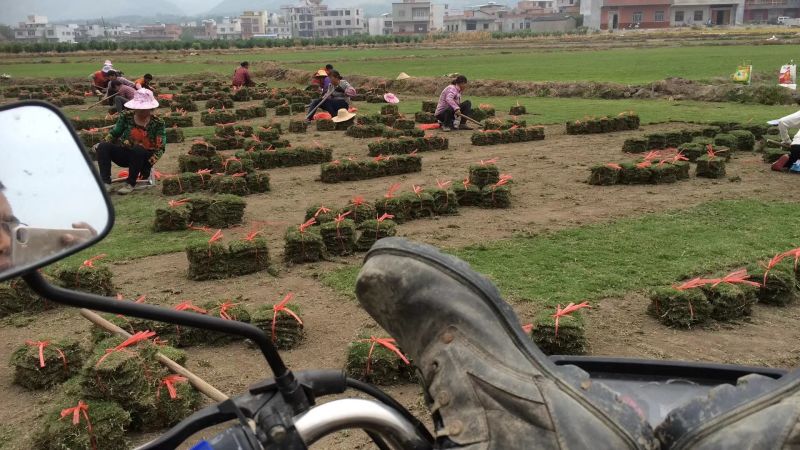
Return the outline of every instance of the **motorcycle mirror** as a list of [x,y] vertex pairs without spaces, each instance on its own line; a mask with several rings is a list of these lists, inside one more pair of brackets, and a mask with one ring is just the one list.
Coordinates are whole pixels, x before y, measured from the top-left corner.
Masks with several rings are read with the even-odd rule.
[[63,258],[99,242],[109,232],[113,223],[113,212],[98,175],[73,129],[59,110],[49,103],[30,101],[0,107],[0,134],[3,138],[3,147],[0,151],[0,281],[25,273]]

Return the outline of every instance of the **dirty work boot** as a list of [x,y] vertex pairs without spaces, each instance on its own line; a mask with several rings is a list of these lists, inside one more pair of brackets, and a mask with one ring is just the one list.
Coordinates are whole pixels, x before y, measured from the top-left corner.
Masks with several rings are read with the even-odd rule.
[[359,302],[376,321],[397,340],[400,348],[409,355],[420,370],[428,404],[433,415],[439,448],[498,449],[655,449],[659,446],[648,424],[628,403],[575,367],[556,367],[532,342],[522,329],[511,307],[503,301],[495,287],[463,262],[432,247],[397,238],[385,238],[377,242],[368,253],[357,280],[356,291]]
[[800,371],[796,370],[778,380],[754,374],[740,378],[736,386],[722,385],[711,390],[707,397],[694,400],[682,407],[674,409],[656,429],[656,434],[665,449],[719,450],[736,449],[791,449],[800,445]]

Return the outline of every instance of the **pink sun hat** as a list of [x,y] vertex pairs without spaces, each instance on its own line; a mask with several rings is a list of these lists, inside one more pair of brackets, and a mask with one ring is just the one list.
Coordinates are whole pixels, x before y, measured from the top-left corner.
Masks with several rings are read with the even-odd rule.
[[384,94],[384,100],[388,103],[393,104],[397,104],[401,101],[399,99],[395,94],[391,93],[388,93]]
[[144,88],[140,88],[136,92],[133,99],[124,104],[125,108],[137,110],[145,110],[154,109],[159,107],[159,103],[154,97],[152,91]]

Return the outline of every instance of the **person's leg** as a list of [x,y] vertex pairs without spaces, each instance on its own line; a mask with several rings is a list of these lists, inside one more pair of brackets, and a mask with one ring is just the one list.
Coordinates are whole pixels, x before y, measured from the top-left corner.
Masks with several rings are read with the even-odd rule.
[[[467,100],[462,102],[459,106],[462,114],[467,116],[471,116],[472,112],[471,101]],[[459,128],[466,129],[472,129],[467,126],[467,120],[462,117],[460,120]]]
[[435,117],[442,123],[442,127],[449,128],[453,127],[454,117],[454,111],[452,108],[448,108]]
[[308,114],[320,103],[322,99],[316,99],[312,101],[308,108],[308,110],[307,114]]
[[114,104],[115,108],[119,114],[125,110],[124,104],[127,103],[127,99],[121,96],[122,95],[117,95],[114,99]]
[[113,162],[122,167],[128,167],[128,156],[125,148],[111,143],[103,142],[98,145],[97,150],[97,158],[100,175],[103,182],[107,184],[111,184],[111,163]]
[[794,163],[800,159],[800,145],[792,145],[790,148],[790,152],[789,159],[785,167],[790,168]]
[[136,146],[128,150],[129,154],[129,174],[127,180],[127,184],[135,188],[139,176],[142,175],[146,166],[147,168],[148,174],[150,166],[148,160],[152,154],[142,147]]

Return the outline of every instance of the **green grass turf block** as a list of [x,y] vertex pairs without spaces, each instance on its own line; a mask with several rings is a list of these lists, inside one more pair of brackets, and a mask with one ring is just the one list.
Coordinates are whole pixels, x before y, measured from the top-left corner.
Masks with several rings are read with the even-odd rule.
[[326,251],[324,243],[317,227],[310,227],[301,233],[297,227],[290,227],[285,235],[284,259],[288,262],[299,264],[309,262],[316,262],[326,257]]
[[701,288],[711,305],[711,318],[720,321],[733,321],[748,317],[752,314],[752,308],[757,299],[755,290],[748,287],[725,283],[721,283],[715,286],[707,285]]
[[387,237],[391,237],[396,235],[396,222],[392,220],[384,220],[379,222],[375,219],[367,220],[358,225],[359,236],[356,242],[356,251],[367,251],[378,240]]
[[689,289],[681,291],[672,287],[656,288],[650,294],[651,303],[646,311],[651,315],[667,326],[678,328],[687,328],[707,322],[711,317],[712,306],[701,289]]
[[590,168],[590,176],[588,182],[591,185],[613,185],[618,182],[620,169],[613,168],[606,165],[598,165]]
[[63,266],[56,270],[55,275],[60,286],[68,289],[77,290],[104,296],[111,296],[115,292],[112,279],[112,272],[108,267],[101,265],[90,267],[82,265],[70,265]]
[[712,178],[724,178],[726,175],[726,163],[724,157],[717,157],[711,158],[707,155],[704,155],[697,158],[696,175],[697,177]]
[[[378,385],[385,386],[415,382],[416,378],[413,366],[407,364],[393,352],[381,345],[376,344],[370,357],[369,353],[372,343],[358,340],[348,344],[347,357],[344,370],[347,376]],[[369,369],[367,373],[367,364],[369,360]]]
[[0,318],[8,316],[12,314],[24,312],[27,313],[35,313],[55,308],[58,304],[45,300],[31,290],[25,282],[20,278],[14,278],[4,282],[0,282]]
[[[293,317],[285,311],[279,311],[276,317],[272,306],[268,305],[261,305],[253,311],[251,323],[265,332],[276,346],[280,350],[289,350],[295,348],[301,344],[305,337],[304,325],[300,323]],[[284,305],[302,319],[302,310],[299,305],[292,303],[288,303]],[[273,336],[273,317],[275,317],[275,327]]]
[[41,366],[38,341],[24,344],[18,347],[12,354],[10,364],[14,370],[13,382],[29,390],[46,389],[64,382],[81,371],[85,355],[78,341],[70,339],[54,340],[41,339],[42,342],[47,342],[42,351],[44,367]]
[[530,337],[540,350],[548,355],[580,355],[587,352],[587,342],[585,331],[584,321],[580,311],[573,312],[572,314],[560,317],[556,334],[554,314],[556,308],[540,311],[535,317]]

